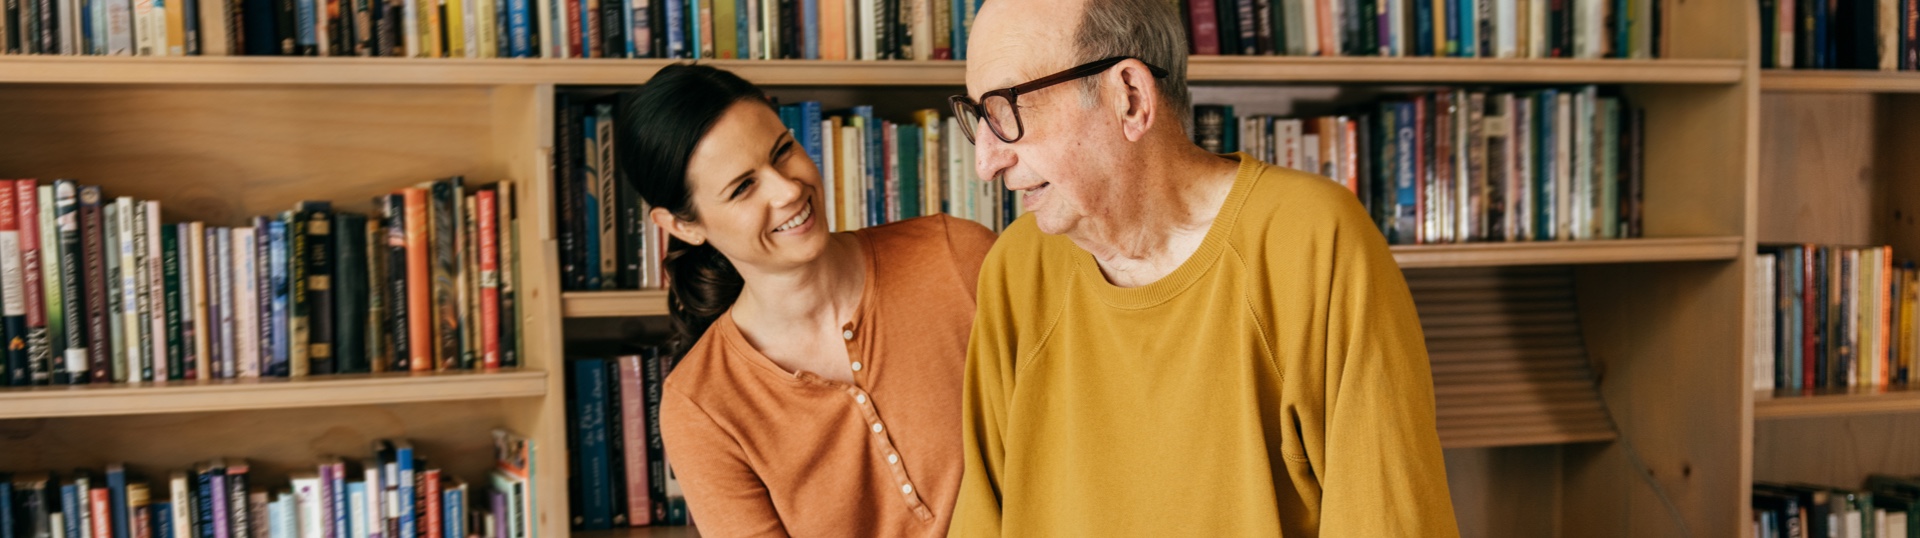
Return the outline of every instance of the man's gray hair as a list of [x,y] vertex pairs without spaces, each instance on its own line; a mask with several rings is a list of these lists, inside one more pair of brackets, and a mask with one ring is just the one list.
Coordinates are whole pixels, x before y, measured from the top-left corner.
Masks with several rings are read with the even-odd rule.
[[[1184,129],[1191,112],[1191,98],[1186,81],[1188,50],[1182,18],[1169,0],[1085,0],[1085,9],[1074,39],[1079,64],[1117,56],[1135,57],[1148,64],[1165,69],[1169,75],[1156,81],[1160,96],[1174,112],[1177,123]],[[1083,95],[1090,98],[1099,83],[1099,77],[1084,79]]]

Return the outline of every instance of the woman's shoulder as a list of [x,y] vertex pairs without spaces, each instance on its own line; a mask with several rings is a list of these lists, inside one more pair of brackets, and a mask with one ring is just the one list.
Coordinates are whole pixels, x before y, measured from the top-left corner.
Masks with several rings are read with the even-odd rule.
[[940,259],[971,259],[975,265],[991,247],[996,238],[994,233],[978,223],[942,214],[934,214],[861,229],[853,232],[881,255],[881,260],[912,261],[925,262],[936,256]]

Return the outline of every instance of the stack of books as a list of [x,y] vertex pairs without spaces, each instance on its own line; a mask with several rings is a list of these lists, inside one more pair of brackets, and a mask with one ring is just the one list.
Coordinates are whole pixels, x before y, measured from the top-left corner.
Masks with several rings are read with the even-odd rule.
[[1915,32],[1916,20],[1920,20],[1920,6],[1905,0],[1846,0],[1831,2],[1820,2],[1805,0],[1759,0],[1760,61],[1764,68],[1899,70],[1920,69],[1920,33]]
[[1354,191],[1392,244],[1424,244],[1478,241],[1537,241],[1633,238],[1642,236],[1644,114],[1625,101],[1592,85],[1577,88],[1498,92],[1457,89],[1393,98],[1341,115],[1299,118],[1264,116],[1236,117],[1230,105],[1196,105],[1194,114],[1196,143],[1214,152],[1244,151],[1265,162],[1324,175]]
[[1796,244],[1762,244],[1757,255],[1750,299],[1754,305],[1753,386],[1756,390],[1813,391],[1823,389],[1880,389],[1913,381],[1916,359],[1920,359],[1920,334],[1916,334],[1916,306],[1920,304],[1920,275],[1911,261],[1896,260],[1891,247]]
[[685,498],[671,469],[661,438],[659,416],[662,383],[676,360],[659,347],[646,347],[636,353],[605,358],[578,358],[568,361],[566,382],[568,403],[570,482],[573,499],[572,527],[577,530],[596,530],[622,526],[683,525],[689,522]]
[[520,365],[517,295],[517,214],[511,181],[468,191],[460,177],[426,183],[375,199],[378,217],[333,209],[329,202],[302,202],[279,215],[250,218],[246,227],[212,226],[202,222],[162,223],[160,202],[106,197],[101,188],[63,179],[44,186],[32,179],[0,181],[0,330],[8,345],[0,369],[9,385],[130,383],[408,371],[511,368]]
[[65,476],[49,473],[0,474],[0,519],[8,536],[31,538],[528,538],[533,536],[537,511],[532,485],[531,441],[514,434],[495,430],[496,467],[483,485],[473,486],[434,467],[405,440],[378,441],[368,458],[355,462],[331,457],[271,488],[243,459],[217,459],[167,473],[158,487],[118,463],[99,473],[79,469]]

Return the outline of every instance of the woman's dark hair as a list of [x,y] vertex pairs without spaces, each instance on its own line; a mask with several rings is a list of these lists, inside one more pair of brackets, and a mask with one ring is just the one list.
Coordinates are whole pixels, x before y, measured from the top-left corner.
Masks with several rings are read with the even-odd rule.
[[[731,106],[742,101],[770,103],[761,89],[727,71],[703,65],[679,64],[664,67],[641,88],[620,95],[616,123],[617,169],[650,207],[664,208],[683,221],[697,221],[687,167],[696,145]],[[694,245],[670,237],[664,264],[669,284],[669,309],[675,333],[669,343],[675,356],[683,355],[737,299],[745,282],[730,261],[710,244]]]

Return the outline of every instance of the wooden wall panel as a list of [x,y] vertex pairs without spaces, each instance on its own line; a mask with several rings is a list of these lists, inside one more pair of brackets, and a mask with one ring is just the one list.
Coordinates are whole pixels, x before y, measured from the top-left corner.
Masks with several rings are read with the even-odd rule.
[[1456,518],[1462,538],[1556,538],[1560,536],[1562,483],[1561,447],[1554,445],[1541,446],[1468,449],[1446,449],[1444,455]]
[[1865,244],[1878,239],[1876,231],[1874,144],[1877,119],[1874,95],[1861,94],[1775,94],[1762,97],[1758,216],[1758,240],[1762,242],[1802,242],[1852,244]]

